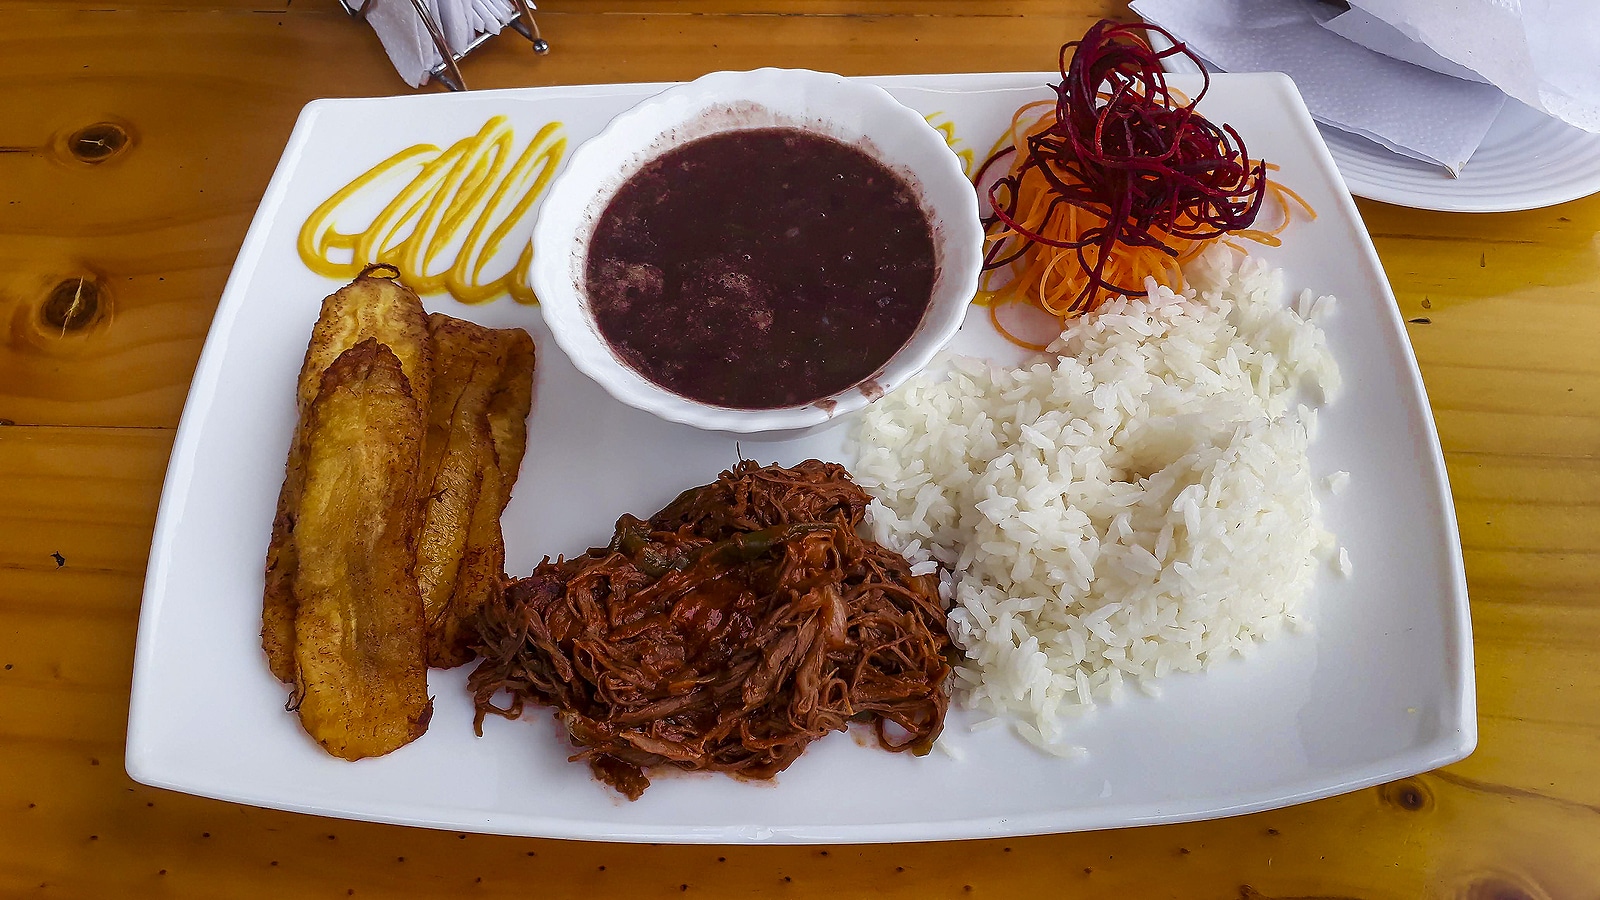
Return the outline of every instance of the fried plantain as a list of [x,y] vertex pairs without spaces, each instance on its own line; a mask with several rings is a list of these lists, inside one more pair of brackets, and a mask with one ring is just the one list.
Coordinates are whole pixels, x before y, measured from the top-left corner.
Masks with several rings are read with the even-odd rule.
[[500,471],[501,508],[508,501],[518,476],[527,445],[527,420],[531,409],[534,371],[536,360],[535,347],[530,336],[522,329],[506,329],[498,332],[505,348],[505,360],[489,406],[489,421]]
[[472,625],[477,611],[504,588],[505,546],[500,521],[519,474],[527,443],[527,420],[531,410],[535,349],[530,335],[519,329],[498,331],[506,355],[488,409],[488,426],[493,439],[494,461],[485,468],[482,492],[471,525],[473,535],[458,577],[456,609],[451,622],[443,630],[441,643],[450,650],[450,664],[457,665],[472,658],[477,636]]
[[439,638],[452,613],[457,577],[463,557],[467,554],[473,516],[482,492],[484,463],[493,464],[493,445],[486,411],[500,362],[491,330],[437,313],[429,317],[430,334],[434,347],[434,382],[421,474],[423,488],[422,515],[416,570],[429,634],[428,660],[430,665],[448,665]]
[[291,586],[298,605],[294,616],[295,697],[302,725],[330,754],[351,760],[387,754],[424,733],[433,708],[427,693],[423,607],[414,571],[420,458],[426,425],[424,408],[414,396],[401,359],[387,346],[369,337],[339,355],[327,369],[303,419],[299,447],[302,475],[294,532],[297,555]]
[[297,426],[289,451],[285,480],[279,496],[267,558],[263,611],[262,641],[274,676],[289,684],[295,680],[294,634],[296,602],[292,587],[296,568],[296,544],[294,536],[302,486],[300,447],[303,441],[306,415],[321,385],[325,371],[343,352],[370,337],[389,347],[396,356],[414,399],[426,408],[432,374],[431,352],[426,314],[416,294],[382,273],[395,271],[392,267],[370,266],[353,282],[324,300],[309,343],[297,386]]
[[[472,615],[499,587],[503,577],[505,552],[500,525],[500,477],[491,442],[486,439],[478,445],[482,449],[477,466],[481,486],[475,503],[467,510],[469,517],[463,529],[464,543],[445,602],[428,619],[428,662],[430,666],[449,668],[465,663],[475,656],[470,647],[475,635],[469,624]],[[478,422],[487,439],[487,421]]]
[[496,330],[435,313],[428,319],[435,354],[428,434],[423,456],[423,526],[419,541],[417,569],[428,628],[428,662],[432,666],[451,667],[470,660],[472,633],[466,621],[501,583],[505,551],[499,522],[526,445],[526,420],[531,404],[533,349],[531,338],[519,329]]

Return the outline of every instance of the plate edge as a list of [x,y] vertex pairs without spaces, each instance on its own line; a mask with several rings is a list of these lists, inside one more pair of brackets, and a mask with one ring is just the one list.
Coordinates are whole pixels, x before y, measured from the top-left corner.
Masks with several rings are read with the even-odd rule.
[[125,772],[137,782],[159,786],[152,779],[144,706],[149,702],[149,673],[172,551],[170,534],[187,498],[198,442],[197,431],[212,403],[224,348],[242,304],[246,281],[254,275],[273,221],[269,213],[280,208],[295,170],[299,165],[312,128],[324,109],[336,101],[318,99],[303,106],[242,243],[208,330],[185,401],[164,477],[151,540],[151,548],[141,594],[139,622],[136,633],[124,762]]

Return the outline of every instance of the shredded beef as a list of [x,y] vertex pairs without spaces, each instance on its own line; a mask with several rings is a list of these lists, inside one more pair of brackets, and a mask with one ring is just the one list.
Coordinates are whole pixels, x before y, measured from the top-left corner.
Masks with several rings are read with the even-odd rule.
[[[869,498],[839,465],[811,460],[789,469],[743,461],[712,484],[685,492],[647,521],[624,514],[610,544],[569,560],[547,560],[485,604],[476,623],[483,660],[470,677],[479,731],[486,713],[518,718],[529,703],[551,706],[597,778],[635,800],[649,784],[647,769],[664,765],[766,779],[787,767],[810,742],[855,721],[869,722],[884,749],[927,753],[944,723],[949,644],[933,576],[912,576],[905,558],[857,535]],[[492,701],[503,690],[511,696],[504,708]]]

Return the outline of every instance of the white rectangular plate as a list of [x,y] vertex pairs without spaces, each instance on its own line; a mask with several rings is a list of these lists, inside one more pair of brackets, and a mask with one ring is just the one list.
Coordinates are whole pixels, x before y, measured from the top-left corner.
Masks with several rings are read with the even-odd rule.
[[[1215,121],[1231,123],[1320,214],[1296,223],[1267,257],[1284,270],[1288,287],[1337,294],[1341,302],[1327,327],[1347,388],[1324,412],[1312,462],[1319,473],[1349,470],[1350,489],[1325,501],[1326,521],[1353,558],[1353,578],[1325,569],[1311,599],[1313,630],[1279,638],[1203,674],[1166,677],[1159,698],[1129,695],[1075,722],[1069,740],[1088,749],[1085,759],[1054,759],[1000,729],[971,732],[972,714],[953,710],[944,739],[962,756],[887,754],[846,733],[820,740],[770,786],[710,775],[662,775],[638,802],[627,802],[566,758],[571,748],[543,709],[515,722],[492,718],[475,738],[464,669],[429,673],[436,711],[427,735],[387,757],[350,763],[327,756],[283,709],[286,690],[269,675],[259,640],[263,561],[294,418],[294,384],[320,300],[340,284],[311,273],[296,255],[297,229],[322,200],[376,162],[414,143],[445,145],[475,132],[491,115],[509,115],[522,145],[545,122],[562,121],[574,147],[662,84],[563,87],[311,103],[303,113],[257,213],[217,311],[184,412],[161,500],[139,630],[126,761],[129,775],[146,784],[245,803],[327,815],[473,831],[588,839],[699,842],[858,842],[988,837],[1192,820],[1284,806],[1416,773],[1465,757],[1476,737],[1468,609],[1457,532],[1438,440],[1402,322],[1364,226],[1291,82],[1280,75],[1218,76],[1202,108]],[[619,404],[569,366],[532,308],[507,300],[467,307],[441,295],[426,305],[493,326],[521,325],[533,334],[540,352],[527,458],[504,522],[510,573],[525,574],[545,555],[572,554],[605,541],[620,513],[649,514],[686,487],[708,482],[737,459],[735,438],[668,424]],[[1053,73],[877,77],[902,103],[952,122],[958,139],[982,157],[1022,102],[1047,96]],[[738,440],[746,458],[791,464],[811,456],[839,459],[847,422],[795,440]],[[979,310],[957,339],[957,351],[1008,354]]]

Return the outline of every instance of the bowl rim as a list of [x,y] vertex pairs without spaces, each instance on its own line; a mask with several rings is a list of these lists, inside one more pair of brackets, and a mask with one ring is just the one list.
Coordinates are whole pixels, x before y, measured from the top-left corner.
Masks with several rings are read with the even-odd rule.
[[[979,283],[983,241],[977,193],[945,139],[922,115],[901,103],[881,87],[817,70],[766,67],[744,71],[718,71],[669,88],[612,118],[602,130],[575,149],[548,189],[530,239],[534,257],[527,276],[554,340],[577,369],[621,402],[666,420],[708,430],[739,433],[787,431],[817,426],[862,408],[923,370],[959,331]],[[923,318],[910,338],[871,375],[838,392],[795,406],[749,410],[710,404],[677,394],[647,379],[621,359],[599,333],[582,290],[573,282],[575,260],[586,255],[594,220],[588,216],[602,193],[611,196],[639,167],[667,150],[625,151],[620,179],[592,178],[594,169],[616,168],[617,142],[642,127],[654,143],[702,113],[743,102],[765,107],[762,94],[801,83],[854,95],[872,111],[868,133],[895,127],[948,151],[915,168],[880,153],[868,134],[862,149],[913,183],[933,231],[939,270]],[[741,129],[737,126],[714,128],[700,136]],[[577,229],[569,227],[576,209]]]

